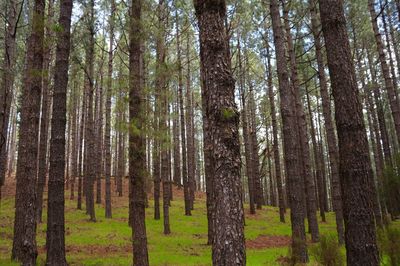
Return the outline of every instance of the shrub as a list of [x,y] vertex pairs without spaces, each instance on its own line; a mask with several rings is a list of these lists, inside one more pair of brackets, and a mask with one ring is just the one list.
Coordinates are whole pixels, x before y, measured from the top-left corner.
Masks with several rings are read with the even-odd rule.
[[380,229],[378,232],[378,242],[381,254],[381,260],[384,265],[396,266],[400,265],[400,229],[389,225],[389,226],[384,229]]
[[329,266],[341,266],[345,265],[345,257],[339,246],[336,236],[332,235],[328,235],[324,236],[321,236],[319,243],[311,247],[310,251],[313,256],[320,265]]

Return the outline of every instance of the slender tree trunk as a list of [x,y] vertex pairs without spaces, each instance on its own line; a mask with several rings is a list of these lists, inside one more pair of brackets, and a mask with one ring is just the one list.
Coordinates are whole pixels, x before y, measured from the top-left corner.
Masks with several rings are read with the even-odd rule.
[[87,118],[86,125],[87,123],[87,128],[85,136],[87,147],[87,153],[86,158],[87,166],[87,173],[84,178],[87,179],[87,204],[86,208],[92,222],[96,221],[94,201],[94,184],[96,176],[95,161],[91,159],[95,156],[95,136],[94,127],[95,129],[94,120],[93,102],[94,94],[94,47],[95,43],[94,39],[95,29],[94,6],[94,0],[90,0],[89,5],[89,12],[88,31],[89,39],[88,44],[87,51],[86,72],[85,70],[86,75],[87,91],[88,95]]
[[272,126],[273,142],[274,162],[278,193],[278,202],[279,206],[280,222],[285,223],[285,214],[286,208],[284,198],[284,194],[282,186],[282,178],[280,158],[279,150],[278,135],[278,130],[275,104],[273,87],[272,82],[273,78],[272,73],[271,58],[269,48],[267,44],[267,66],[268,76],[267,81],[268,93],[270,108]]
[[71,157],[71,167],[72,171],[70,193],[70,200],[73,200],[75,196],[75,186],[77,174],[77,166],[78,148],[77,143],[78,145],[78,136],[77,132],[78,122],[77,117],[78,119],[78,107],[77,86],[77,82],[75,82],[71,95],[72,101],[72,119],[71,124],[72,122],[71,137],[72,146]]
[[86,108],[86,104],[87,100],[86,93],[85,89],[83,89],[81,114],[79,141],[78,165],[78,192],[77,205],[77,209],[82,210],[82,206],[83,182],[83,173],[86,173],[83,169],[83,165],[85,156],[85,150],[83,145],[84,139],[85,129],[84,124],[85,126]]
[[[159,138],[155,135],[153,146],[153,169],[154,191],[154,219],[159,221],[160,217],[160,181],[161,183],[160,168],[161,164],[159,148],[160,148],[160,143]],[[159,109],[160,109],[159,105],[160,99],[160,94],[157,90],[155,93],[154,114],[153,129],[157,134],[159,130],[159,118],[161,113]]]
[[398,142],[400,142],[400,106],[398,97],[397,97],[395,89],[393,85],[393,81],[390,75],[390,71],[386,59],[386,54],[384,50],[384,46],[382,41],[382,37],[379,31],[377,20],[377,16],[374,5],[374,0],[368,0],[368,6],[371,18],[372,27],[375,35],[375,39],[378,52],[382,75],[384,80],[386,92],[388,97],[393,119],[395,127],[396,134]]
[[364,124],[361,105],[357,88],[355,71],[352,59],[347,32],[343,6],[342,1],[320,0],[319,4],[321,15],[322,29],[325,40],[326,49],[335,105],[335,114],[339,145],[339,173],[341,184],[345,230],[345,239],[348,265],[379,265],[379,257],[377,245],[372,201],[373,179],[369,154],[367,137]]
[[141,49],[142,23],[141,16],[142,0],[132,0],[130,28],[129,37],[130,41],[129,46],[129,67],[130,71],[129,84],[130,89],[129,98],[129,114],[130,122],[134,123],[136,130],[129,131],[129,172],[130,182],[132,189],[132,212],[136,215],[133,215],[132,224],[133,254],[133,266],[145,266],[149,265],[145,219],[145,177],[146,173],[145,160],[145,145],[144,134],[142,130],[145,118],[143,100],[142,101],[143,89],[141,79],[142,71],[141,64],[143,63],[142,58],[143,54]]
[[[0,200],[1,198],[1,188],[5,182],[7,159],[7,151],[6,146],[8,139],[8,126],[9,122],[11,105],[13,98],[13,90],[12,90],[14,82],[14,67],[16,59],[16,51],[17,47],[16,42],[18,7],[17,0],[10,0],[6,6],[7,18],[8,25],[5,31],[5,42],[3,64],[2,86],[0,89],[0,161]],[[20,13],[22,10],[22,4],[21,7]]]
[[67,104],[67,93],[70,43],[70,31],[73,0],[60,0],[60,11],[59,24],[64,30],[57,33],[57,42],[55,68],[54,83],[53,106],[51,126],[50,157],[49,180],[47,229],[46,240],[47,254],[46,265],[59,266],[67,265],[65,254],[65,227],[64,208],[65,203],[64,195],[65,153],[66,149],[65,140]]
[[312,27],[312,31],[314,39],[316,56],[317,57],[318,73],[320,91],[322,102],[322,109],[324,118],[327,137],[329,160],[331,171],[331,180],[332,198],[333,208],[335,212],[336,226],[339,244],[344,244],[344,231],[343,218],[342,201],[340,187],[338,155],[338,148],[334,125],[332,119],[332,115],[330,97],[328,91],[328,86],[326,78],[322,47],[319,25],[316,7],[317,3],[316,0],[310,0],[309,4],[310,6],[310,10]]
[[177,53],[178,75],[178,94],[180,114],[180,128],[181,132],[182,166],[182,175],[184,191],[185,215],[191,216],[191,199],[190,195],[191,191],[190,182],[188,175],[187,160],[188,155],[187,154],[186,130],[185,121],[186,123],[185,116],[185,111],[183,97],[183,88],[182,65],[181,55],[180,40],[180,33],[178,23],[177,25]]
[[32,16],[32,30],[27,42],[27,46],[26,63],[21,105],[21,121],[19,134],[18,157],[16,178],[17,182],[16,186],[15,207],[14,234],[12,254],[12,259],[18,261],[24,265],[36,265],[37,252],[36,239],[36,187],[38,144],[39,121],[40,111],[40,98],[42,86],[43,54],[44,24],[44,20],[45,0],[35,0],[34,3]]
[[211,134],[213,139],[213,147],[211,154],[215,167],[213,167],[214,193],[213,208],[214,212],[212,255],[214,265],[246,265],[246,260],[244,234],[244,215],[242,201],[242,192],[240,176],[240,170],[241,164],[240,160],[239,125],[239,115],[234,99],[234,82],[230,67],[230,61],[229,40],[225,29],[226,7],[225,1],[219,1],[217,6],[213,0],[196,0],[194,3],[200,31],[200,50],[201,68],[204,86],[205,117],[207,121],[207,134]]
[[309,94],[307,89],[306,87],[306,92],[308,109],[310,122],[310,130],[313,148],[314,159],[316,171],[316,177],[317,183],[318,195],[320,214],[322,221],[322,222],[326,222],[325,211],[325,206],[324,199],[325,201],[324,192],[324,187],[325,183],[323,182],[322,173],[322,168],[321,161],[319,158],[320,154],[319,153],[319,146],[317,145],[316,136],[316,135],[311,107],[311,106]]
[[170,234],[169,213],[169,173],[168,169],[169,131],[167,120],[169,110],[167,102],[168,98],[168,91],[166,65],[165,33],[166,13],[166,4],[164,0],[159,0],[157,13],[158,19],[158,30],[161,31],[157,34],[156,47],[157,58],[156,67],[156,86],[160,96],[160,121],[159,123],[160,131],[164,137],[162,138],[160,147],[161,151],[161,175],[163,195],[163,214],[164,234]]
[[50,113],[49,106],[50,79],[49,78],[51,58],[52,43],[51,39],[52,31],[50,28],[53,18],[54,13],[53,8],[53,1],[49,0],[47,8],[47,25],[45,29],[46,40],[45,42],[44,49],[43,68],[45,72],[42,78],[42,91],[41,112],[40,129],[39,146],[38,165],[37,188],[37,201],[36,205],[37,209],[37,222],[40,223],[42,222],[43,194],[46,184],[47,167],[48,141],[48,126],[50,118],[49,113]]
[[187,147],[188,165],[191,165],[188,168],[188,177],[190,192],[190,207],[192,211],[194,209],[194,205],[196,186],[196,181],[195,177],[196,169],[196,152],[195,141],[194,122],[193,124],[194,118],[192,100],[191,77],[190,40],[190,35],[189,30],[186,39],[187,67],[186,76],[186,104],[187,102],[186,111],[186,115],[187,137]]
[[241,102],[242,111],[241,111],[243,135],[243,139],[245,151],[246,175],[247,175],[248,185],[249,200],[250,208],[250,214],[256,214],[255,205],[255,194],[253,175],[254,177],[253,170],[254,170],[251,164],[251,149],[249,137],[249,133],[248,120],[246,99],[245,92],[245,72],[243,66],[240,38],[238,38],[238,44],[237,46],[238,50],[237,57],[238,55],[239,79],[239,90]]
[[[263,189],[261,179],[260,170],[260,164],[258,144],[257,135],[256,110],[253,87],[251,84],[249,87],[249,115],[250,113],[249,122],[250,126],[249,127],[249,136],[251,144],[251,163],[253,170],[253,177],[256,195],[255,196],[255,200],[257,205],[257,209],[261,209],[263,204],[265,204],[263,193]],[[246,55],[247,58],[247,52]]]
[[105,184],[106,182],[105,191],[105,218],[112,218],[112,210],[111,203],[112,205],[111,196],[111,109],[112,87],[113,60],[114,28],[114,21],[115,13],[116,9],[115,0],[111,0],[111,15],[109,19],[109,34],[110,38],[109,40],[108,63],[107,83],[106,100],[106,108],[105,137],[104,141],[105,157]]
[[299,90],[300,89],[297,72],[297,67],[296,56],[293,44],[290,28],[288,14],[289,10],[287,4],[284,7],[284,17],[287,41],[288,45],[288,51],[290,59],[291,78],[296,104],[296,113],[298,117],[297,123],[299,132],[300,151],[299,155],[302,161],[302,167],[304,180],[305,184],[306,200],[308,226],[314,243],[319,241],[319,231],[318,222],[316,214],[316,207],[315,184],[311,169],[310,150],[308,139],[307,124],[304,109]]
[[270,5],[276,57],[281,105],[281,111],[283,131],[284,155],[288,187],[288,196],[291,213],[292,241],[292,253],[293,259],[304,264],[308,261],[304,220],[305,215],[304,202],[304,182],[300,170],[301,162],[299,158],[300,145],[296,121],[297,117],[293,87],[290,86],[288,72],[285,55],[285,44],[284,37],[279,10],[279,5],[277,0],[271,0]]

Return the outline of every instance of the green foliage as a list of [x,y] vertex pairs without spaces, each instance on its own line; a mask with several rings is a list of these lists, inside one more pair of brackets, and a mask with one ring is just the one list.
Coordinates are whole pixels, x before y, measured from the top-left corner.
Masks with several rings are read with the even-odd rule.
[[336,235],[322,235],[319,243],[312,247],[311,246],[310,252],[315,259],[320,265],[329,266],[341,266],[345,265],[345,256],[339,246]]
[[382,263],[383,265],[394,266],[400,265],[400,228],[394,227],[393,225],[389,225],[389,226],[378,231],[378,241]]
[[384,170],[382,181],[382,186],[380,189],[380,195],[388,209],[389,213],[393,216],[391,217],[394,218],[400,214],[400,156],[399,154],[395,156],[395,158],[393,166],[387,165]]

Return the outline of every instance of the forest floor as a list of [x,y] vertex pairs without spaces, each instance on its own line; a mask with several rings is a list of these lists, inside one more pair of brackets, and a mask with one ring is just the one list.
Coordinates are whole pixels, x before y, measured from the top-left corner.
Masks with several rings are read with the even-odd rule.
[[[67,260],[70,265],[132,265],[131,230],[128,224],[128,205],[127,190],[122,198],[113,193],[112,203],[113,219],[104,219],[104,203],[96,205],[97,222],[90,222],[84,210],[76,210],[76,200],[69,200],[69,192],[66,192],[66,244]],[[195,209],[190,216],[184,216],[183,190],[174,189],[174,199],[171,203],[170,212],[171,235],[164,235],[162,219],[157,221],[153,219],[153,199],[149,200],[149,206],[146,210],[146,220],[150,265],[211,265],[211,248],[207,244],[207,225],[205,199],[205,193],[196,193]],[[245,204],[246,216],[245,234],[246,240],[247,265],[251,266],[266,265],[280,265],[280,263],[288,253],[291,231],[289,222],[284,224],[279,222],[278,208],[266,207],[257,211],[257,215],[249,215],[249,207]],[[10,261],[12,245],[13,229],[15,184],[8,183],[3,189],[3,197],[0,209],[0,265],[17,265]],[[38,265],[44,265],[46,253],[45,249],[46,223],[38,224],[37,233],[37,241],[39,254]],[[327,223],[320,223],[321,234],[331,234],[335,233],[334,213],[327,213]],[[46,221],[47,210],[43,209],[43,221]],[[289,212],[285,219],[289,221]],[[316,265],[314,262],[309,265]]]

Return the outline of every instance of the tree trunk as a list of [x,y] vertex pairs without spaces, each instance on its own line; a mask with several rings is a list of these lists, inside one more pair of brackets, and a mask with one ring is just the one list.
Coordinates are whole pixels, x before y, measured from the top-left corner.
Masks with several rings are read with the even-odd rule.
[[86,126],[85,139],[87,146],[86,164],[87,170],[85,177],[87,180],[87,191],[86,189],[87,204],[86,208],[88,213],[90,216],[90,221],[96,221],[95,213],[94,200],[94,184],[96,176],[95,161],[91,159],[95,157],[95,136],[94,127],[95,129],[94,120],[95,116],[93,110],[94,86],[94,48],[95,42],[94,38],[95,30],[94,5],[94,0],[90,0],[89,5],[89,19],[87,27],[88,33],[88,44],[86,53],[86,84],[88,105],[87,108],[87,117]]
[[19,134],[18,157],[16,178],[17,182],[16,186],[15,207],[14,234],[12,254],[12,259],[18,261],[24,265],[36,265],[37,252],[36,239],[36,187],[38,144],[39,121],[40,111],[40,100],[42,85],[43,55],[44,23],[45,0],[35,0],[34,3],[32,16],[32,30],[27,42],[26,64],[22,95],[21,121]]
[[277,121],[275,104],[273,87],[272,83],[273,79],[272,73],[271,58],[268,43],[267,45],[267,66],[268,76],[267,81],[268,93],[270,108],[272,126],[273,142],[274,161],[276,181],[277,181],[278,197],[279,210],[280,218],[280,222],[285,223],[285,216],[286,208],[284,198],[284,194],[282,184],[282,178],[280,158],[279,150],[278,135],[278,128]]
[[299,132],[300,151],[299,155],[302,161],[302,168],[305,185],[308,226],[312,237],[312,242],[319,242],[319,231],[318,222],[316,214],[316,207],[315,184],[311,169],[310,150],[308,139],[307,124],[304,109],[299,90],[300,88],[297,72],[297,66],[296,57],[291,34],[288,14],[289,10],[287,5],[284,6],[284,17],[287,41],[288,45],[288,51],[290,59],[291,78],[296,104],[297,123]]
[[373,179],[369,154],[367,137],[357,87],[355,74],[346,27],[346,22],[344,14],[343,3],[331,0],[320,0],[319,3],[321,15],[322,29],[324,35],[335,106],[335,114],[339,145],[339,173],[342,193],[345,228],[346,232],[345,237],[348,265],[379,265],[379,257],[377,245],[372,201]]
[[115,13],[116,9],[115,0],[111,0],[111,14],[109,20],[109,27],[110,31],[109,34],[110,38],[109,40],[108,63],[107,83],[106,100],[106,108],[105,137],[104,141],[105,157],[105,218],[112,218],[112,210],[111,203],[112,205],[111,196],[111,109],[112,87],[113,60],[114,26],[114,21]]
[[52,31],[50,28],[54,16],[53,5],[54,4],[52,0],[49,0],[47,8],[47,22],[45,30],[46,39],[44,47],[43,69],[47,72],[43,74],[42,81],[42,93],[41,112],[40,129],[39,146],[38,165],[37,188],[37,222],[40,223],[42,222],[43,194],[46,184],[47,167],[48,135],[48,126],[50,118],[50,106],[49,101],[50,95],[50,81],[49,76],[52,58],[51,49],[52,51]]
[[[5,31],[5,40],[3,68],[2,82],[2,86],[0,89],[0,132],[1,136],[0,141],[0,200],[1,198],[1,188],[5,182],[7,159],[7,151],[6,146],[8,139],[8,126],[9,122],[11,105],[13,97],[14,69],[16,58],[16,50],[17,48],[16,41],[17,19],[18,5],[16,0],[10,0],[7,9],[6,7],[8,25]],[[22,11],[22,6],[20,12]]]
[[306,87],[306,92],[308,109],[310,122],[310,130],[313,148],[314,159],[316,171],[315,172],[317,183],[318,195],[320,214],[322,221],[322,222],[326,222],[325,212],[325,208],[324,197],[324,187],[325,183],[323,182],[322,173],[322,168],[321,161],[319,158],[320,154],[319,153],[319,146],[317,145],[316,136],[311,106],[309,94],[308,90]]
[[304,202],[304,182],[300,171],[301,167],[301,162],[299,158],[300,145],[296,121],[297,117],[293,87],[290,86],[285,54],[285,44],[284,37],[279,10],[279,5],[277,0],[271,0],[270,5],[276,57],[281,105],[281,111],[283,131],[284,155],[288,187],[288,196],[291,213],[292,241],[292,252],[293,260],[303,263],[308,261],[304,220],[305,215]]
[[145,219],[145,177],[146,173],[145,156],[145,141],[143,135],[142,129],[145,119],[143,100],[142,101],[143,89],[141,79],[142,71],[141,64],[143,63],[142,58],[143,54],[141,49],[142,23],[141,18],[142,0],[132,0],[130,28],[129,37],[130,41],[129,46],[129,68],[130,72],[129,79],[129,85],[130,89],[129,98],[129,113],[130,123],[134,125],[136,130],[130,130],[129,135],[129,172],[130,182],[132,189],[132,212],[136,215],[133,215],[132,224],[133,254],[133,266],[145,266],[149,265]]
[[330,97],[328,91],[328,86],[326,78],[322,47],[320,36],[320,32],[316,8],[317,3],[316,0],[309,0],[312,28],[312,33],[314,38],[316,58],[317,58],[318,72],[319,84],[322,103],[322,109],[324,118],[327,137],[329,160],[331,171],[331,180],[332,198],[333,208],[335,212],[336,226],[339,244],[344,244],[344,235],[342,201],[340,187],[338,159],[338,148],[334,125],[332,119],[332,115]]
[[393,81],[390,75],[390,71],[386,59],[386,54],[384,50],[384,46],[382,41],[382,37],[379,31],[377,20],[377,16],[374,5],[374,0],[368,0],[368,6],[371,18],[372,27],[375,35],[375,39],[381,68],[382,75],[385,83],[385,87],[389,101],[390,106],[395,127],[396,134],[398,142],[400,142],[400,107],[398,98],[395,89],[393,85]]
[[194,118],[192,100],[191,77],[190,40],[190,35],[188,30],[186,41],[187,41],[186,46],[187,57],[186,88],[186,104],[187,102],[186,111],[186,115],[187,137],[187,154],[188,158],[187,159],[189,167],[188,168],[188,177],[190,193],[190,207],[192,211],[194,209],[194,205],[196,186],[196,181],[195,177],[196,169],[196,157],[195,159],[196,153],[195,141],[194,122]]
[[53,106],[51,126],[50,157],[49,179],[47,228],[46,241],[47,252],[46,265],[59,266],[67,265],[65,254],[65,227],[64,208],[65,203],[64,195],[65,155],[66,147],[65,142],[67,103],[67,93],[70,43],[70,31],[73,0],[60,0],[60,11],[59,24],[64,30],[57,33],[57,42],[55,68],[54,83]]
[[186,130],[185,121],[186,123],[185,116],[185,111],[183,97],[183,91],[182,62],[181,58],[180,37],[180,33],[179,28],[177,23],[177,29],[176,27],[177,33],[177,53],[178,75],[178,94],[180,114],[180,128],[181,132],[182,166],[182,175],[184,191],[185,215],[187,216],[191,216],[191,204],[190,195],[191,191],[190,182],[188,175],[187,160],[188,155],[187,154]]
[[246,259],[244,237],[244,217],[242,201],[242,192],[240,176],[240,148],[238,126],[239,128],[239,116],[234,99],[234,82],[230,67],[230,61],[229,42],[225,28],[226,8],[225,1],[203,0],[195,0],[194,4],[200,31],[200,48],[201,68],[204,86],[205,117],[208,131],[206,133],[211,135],[213,140],[213,148],[210,152],[215,166],[212,173],[214,182],[213,200],[214,220],[212,248],[213,265],[245,265]]

